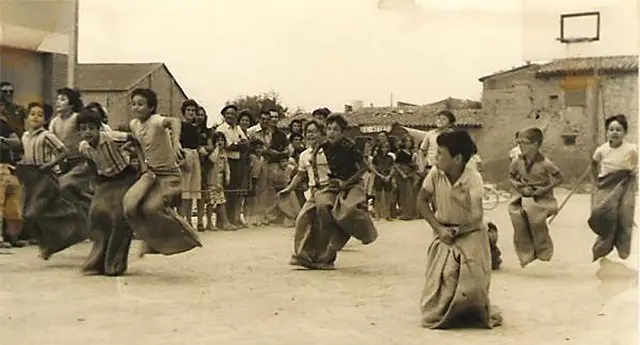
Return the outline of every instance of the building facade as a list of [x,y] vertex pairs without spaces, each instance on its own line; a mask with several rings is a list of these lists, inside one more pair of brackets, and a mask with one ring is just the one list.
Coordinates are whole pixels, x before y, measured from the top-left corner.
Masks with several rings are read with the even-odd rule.
[[181,117],[181,107],[183,102],[189,98],[164,63],[138,63],[134,64],[79,64],[77,68],[77,88],[81,91],[84,103],[99,102],[108,113],[109,125],[115,128],[130,123],[130,102],[131,92],[137,88],[151,88],[157,93],[158,99],[157,113],[165,115]]
[[629,120],[629,140],[637,143],[638,117],[638,56],[611,56],[611,57],[562,59],[541,65],[528,65],[480,78],[483,85],[482,101],[483,115],[483,134],[478,137],[478,146],[485,164],[485,179],[508,186],[508,151],[515,146],[515,132],[522,128],[535,125],[543,128],[545,135],[542,149],[558,166],[571,183],[583,174],[590,164],[592,154],[596,147],[605,142],[604,118],[617,114],[626,114]]

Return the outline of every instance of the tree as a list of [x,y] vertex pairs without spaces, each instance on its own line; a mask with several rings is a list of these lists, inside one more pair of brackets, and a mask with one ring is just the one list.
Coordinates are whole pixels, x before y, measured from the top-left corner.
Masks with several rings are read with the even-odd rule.
[[274,91],[270,91],[259,95],[253,95],[241,96],[232,101],[226,103],[238,106],[239,110],[248,109],[252,112],[253,116],[257,118],[263,110],[276,110],[282,119],[287,113],[289,108],[283,106],[278,93]]

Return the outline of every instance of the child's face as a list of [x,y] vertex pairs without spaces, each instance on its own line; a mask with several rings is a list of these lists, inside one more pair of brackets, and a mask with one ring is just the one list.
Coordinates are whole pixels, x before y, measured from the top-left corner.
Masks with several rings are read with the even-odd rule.
[[333,122],[328,125],[326,130],[327,132],[327,138],[331,143],[335,143],[341,140],[343,136],[343,132],[341,128],[336,122]]
[[190,123],[194,123],[196,119],[197,113],[197,107],[195,106],[189,106],[185,108],[184,116],[186,121]]
[[537,153],[539,149],[539,145],[537,143],[533,142],[528,138],[521,135],[518,139],[518,144],[523,155],[531,157],[532,156]]
[[206,114],[204,110],[200,109],[199,109],[196,114],[196,120],[195,120],[197,124],[202,124],[206,122]]
[[436,164],[438,168],[444,171],[451,171],[461,169],[462,165],[462,156],[458,155],[454,157],[452,157],[449,151],[446,147],[439,146],[437,152],[436,160]]
[[293,122],[291,127],[291,131],[295,133],[301,133],[302,129],[302,126],[300,122]]
[[145,120],[150,117],[152,112],[148,104],[147,99],[140,95],[135,95],[131,101],[131,109],[134,117],[140,120]]
[[612,121],[609,125],[607,129],[607,140],[612,144],[617,144],[621,143],[624,138],[626,134],[626,132],[620,123],[616,121]]
[[82,139],[87,141],[93,145],[97,144],[99,138],[100,128],[96,124],[92,123],[81,123],[78,127],[79,133]]
[[306,137],[307,143],[311,145],[312,144],[318,139],[320,134],[318,129],[316,125],[312,124],[306,127]]
[[216,140],[216,144],[217,146],[222,148],[226,147],[226,139],[223,137],[218,137]]
[[288,158],[284,158],[279,161],[279,167],[282,169],[286,169],[289,164],[289,162]]
[[447,116],[443,115],[439,115],[436,120],[436,126],[439,128],[443,128],[448,126],[449,124],[449,120]]
[[27,128],[33,129],[37,129],[43,126],[45,122],[44,109],[38,106],[35,106],[30,109],[26,120]]
[[58,94],[56,98],[56,111],[59,113],[63,113],[67,112],[71,110],[71,106],[69,102],[69,100],[67,96],[62,94]]
[[295,148],[301,148],[303,147],[303,143],[302,138],[298,137],[295,137],[292,142],[292,146]]
[[260,156],[262,155],[264,150],[264,146],[262,145],[259,145],[255,146],[254,150],[256,154],[256,155]]
[[404,140],[404,148],[408,150],[413,149],[414,143],[412,138],[410,137],[405,137]]

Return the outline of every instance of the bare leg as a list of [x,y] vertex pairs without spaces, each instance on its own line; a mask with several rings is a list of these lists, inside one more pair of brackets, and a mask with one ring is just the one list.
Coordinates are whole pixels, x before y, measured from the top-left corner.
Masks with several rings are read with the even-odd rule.
[[237,230],[237,227],[233,224],[231,224],[228,218],[227,213],[227,209],[225,204],[218,204],[217,207],[217,224],[219,229],[222,230]]
[[181,216],[189,223],[189,225],[193,226],[192,221],[192,214],[193,200],[191,199],[183,199],[182,204],[182,212]]
[[199,232],[204,230],[204,225],[203,221],[205,210],[205,200],[206,199],[202,198],[197,201],[197,224]]

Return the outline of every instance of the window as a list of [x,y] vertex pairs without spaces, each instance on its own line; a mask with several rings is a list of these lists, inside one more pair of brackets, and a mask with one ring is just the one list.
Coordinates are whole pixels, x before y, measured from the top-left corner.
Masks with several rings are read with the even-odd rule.
[[563,141],[565,146],[572,146],[576,145],[576,135],[574,134],[563,134],[562,137]]
[[564,99],[566,107],[585,107],[587,103],[587,94],[586,89],[567,89],[564,93]]

